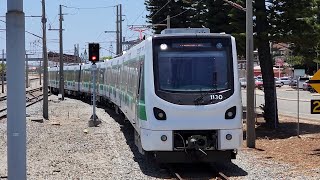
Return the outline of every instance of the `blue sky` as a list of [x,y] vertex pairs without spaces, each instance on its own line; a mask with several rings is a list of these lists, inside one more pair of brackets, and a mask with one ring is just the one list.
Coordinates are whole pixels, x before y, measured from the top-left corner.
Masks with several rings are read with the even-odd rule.
[[[83,52],[86,47],[88,42],[100,42],[101,50],[101,56],[106,56],[110,55],[107,49],[110,49],[111,41],[115,41],[115,34],[109,33],[107,34],[103,32],[107,30],[111,31],[115,30],[116,12],[116,8],[111,6],[122,4],[124,18],[123,27],[123,36],[129,39],[134,39],[138,38],[139,34],[130,30],[126,25],[133,24],[146,25],[146,20],[145,16],[149,13],[145,10],[144,0],[46,0],[46,12],[48,20],[47,24],[47,28],[51,27],[55,29],[59,28],[59,4],[61,4],[69,7],[88,8],[79,10],[71,8],[63,8],[63,13],[67,13],[64,17],[63,26],[65,30],[63,33],[64,53],[73,54],[74,50],[74,44],[79,44],[80,48],[80,53]],[[26,34],[26,50],[31,53],[35,53],[35,57],[41,57],[42,43],[40,39],[27,33]],[[24,0],[24,11],[26,16],[34,15],[37,16],[41,15],[41,0]],[[26,30],[42,37],[42,31],[41,18],[34,18],[26,17]],[[48,45],[48,50],[58,52],[59,48],[59,35],[58,31],[47,31]],[[0,16],[5,16],[7,9],[7,0],[0,0]],[[0,31],[0,49],[5,49],[5,40],[6,36],[4,31]],[[5,23],[0,21],[0,29],[5,28]],[[88,9],[91,8],[95,8],[98,7],[109,7],[109,8]],[[5,17],[0,17],[0,19],[5,21]],[[113,47],[115,47],[115,43],[113,43]]]

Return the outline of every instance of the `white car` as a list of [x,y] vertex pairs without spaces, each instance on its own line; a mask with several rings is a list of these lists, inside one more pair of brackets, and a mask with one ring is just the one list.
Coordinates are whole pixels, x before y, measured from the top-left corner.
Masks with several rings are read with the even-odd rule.
[[246,88],[247,85],[246,78],[239,78],[240,83],[241,87]]
[[274,80],[275,78],[275,86],[278,87],[282,87],[283,85],[283,84],[279,79],[275,77]]
[[281,77],[280,80],[283,85],[289,85],[291,81],[291,78],[289,77]]

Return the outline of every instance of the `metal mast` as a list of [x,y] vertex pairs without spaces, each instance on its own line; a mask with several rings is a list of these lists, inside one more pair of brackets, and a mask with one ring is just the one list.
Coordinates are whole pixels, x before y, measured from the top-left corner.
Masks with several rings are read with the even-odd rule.
[[46,22],[47,22],[45,10],[45,0],[42,0],[42,21],[43,37],[42,41],[43,43],[43,118],[48,120],[49,119],[48,114],[48,56],[47,52],[46,33]]
[[6,29],[7,36],[6,41],[7,61],[7,152],[8,174],[8,179],[17,180],[27,180],[26,169],[26,100],[25,77],[25,19],[23,9],[23,0],[7,0]]

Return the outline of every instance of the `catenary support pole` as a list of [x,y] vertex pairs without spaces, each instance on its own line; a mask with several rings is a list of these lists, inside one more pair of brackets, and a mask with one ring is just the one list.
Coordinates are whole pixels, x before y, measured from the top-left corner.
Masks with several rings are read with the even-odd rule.
[[63,19],[62,10],[62,5],[60,5],[60,11],[59,15],[60,17],[59,19],[60,23],[59,28],[60,26],[59,31],[59,39],[60,49],[59,47],[60,51],[60,58],[59,56],[60,62],[60,66],[59,71],[60,77],[59,86],[60,84],[60,89],[59,93],[61,94],[61,100],[64,100],[64,81],[63,64],[63,42],[62,31],[63,33],[62,24]]
[[2,68],[3,66],[1,77],[2,85],[2,91],[0,92],[4,93],[4,73],[6,68],[3,68],[5,67],[4,64],[4,48],[2,51]]
[[246,125],[247,143],[247,147],[251,148],[255,148],[255,121],[254,100],[254,86],[253,57],[253,17],[252,4],[252,0],[246,0],[246,53],[247,65],[246,63],[247,69],[247,108],[246,119],[247,127]]
[[7,0],[6,29],[6,38],[7,82],[7,152],[8,174],[8,180],[27,180],[26,173],[26,100],[25,77],[25,22],[23,8],[23,0]]
[[300,137],[300,86],[299,88],[300,75],[297,79],[297,136]]
[[42,62],[40,59],[39,63],[39,67],[38,69],[39,71],[38,70],[39,76],[39,84],[41,87],[42,83]]
[[30,87],[29,86],[29,76],[28,78],[29,73],[28,58],[28,54],[26,53],[25,65],[26,73],[25,72],[26,76],[25,78],[26,84],[26,88]]
[[167,29],[170,29],[171,24],[170,19],[170,15],[167,15]]
[[120,35],[119,30],[119,5],[117,5],[116,8],[116,55],[119,55],[120,51],[119,53],[120,48],[118,47],[120,47],[119,43],[120,45],[119,33]]
[[43,38],[42,40],[43,44],[43,118],[48,120],[49,119],[48,110],[48,56],[47,52],[46,33],[46,21],[47,23],[45,8],[45,0],[42,0],[42,20]]
[[122,36],[122,20],[123,22],[122,15],[122,4],[120,4],[119,7],[120,7],[119,12],[120,10],[119,21],[120,19],[119,24],[119,52],[121,55],[122,51],[122,41],[123,43]]

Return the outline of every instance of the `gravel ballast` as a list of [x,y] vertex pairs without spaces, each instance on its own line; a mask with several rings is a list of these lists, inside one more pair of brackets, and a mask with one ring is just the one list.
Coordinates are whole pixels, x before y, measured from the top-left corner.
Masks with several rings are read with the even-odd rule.
[[[102,122],[99,127],[88,127],[88,121],[92,113],[92,106],[88,104],[78,100],[68,98],[64,101],[59,101],[57,96],[51,95],[49,103],[49,116],[50,120],[46,120],[42,123],[31,121],[31,119],[36,119],[42,115],[42,102],[36,104],[27,108],[27,129],[27,171],[28,179],[55,179],[121,179],[166,179],[170,177],[166,171],[162,169],[153,161],[140,155],[134,144],[133,133],[133,129],[130,125],[123,122],[121,117],[117,115],[110,109],[97,108],[97,114]],[[275,162],[271,159],[262,159],[249,150],[241,150],[236,160],[231,164],[217,164],[218,168],[233,179],[320,179],[320,170],[317,172],[304,172],[304,174],[294,171],[295,168],[290,165]],[[7,173],[6,146],[6,120],[0,120],[0,177],[6,177]]]

